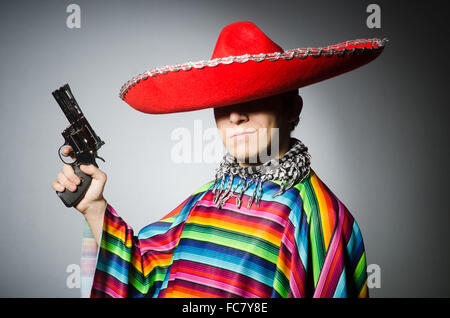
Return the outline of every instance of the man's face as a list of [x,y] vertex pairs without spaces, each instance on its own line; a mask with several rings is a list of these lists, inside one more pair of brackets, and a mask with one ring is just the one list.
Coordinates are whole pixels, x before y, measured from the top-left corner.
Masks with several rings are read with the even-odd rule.
[[270,97],[249,102],[216,108],[214,110],[214,114],[217,126],[225,147],[229,153],[235,157],[240,162],[259,164],[267,161],[272,157],[277,156],[279,151],[289,140],[290,133],[288,117],[286,113],[286,108],[280,95],[276,95]]

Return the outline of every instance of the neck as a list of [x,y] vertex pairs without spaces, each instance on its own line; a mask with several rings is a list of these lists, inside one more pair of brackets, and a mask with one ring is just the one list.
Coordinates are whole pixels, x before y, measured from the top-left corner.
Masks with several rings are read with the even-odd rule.
[[[280,143],[280,148],[278,154],[275,156],[274,157],[278,159],[281,158],[288,152],[292,145],[291,143],[291,139],[290,137],[283,140],[285,141],[281,144]],[[258,161],[257,163],[249,163],[243,162],[238,163],[241,167],[245,168],[253,166],[260,166],[264,164],[264,163]]]

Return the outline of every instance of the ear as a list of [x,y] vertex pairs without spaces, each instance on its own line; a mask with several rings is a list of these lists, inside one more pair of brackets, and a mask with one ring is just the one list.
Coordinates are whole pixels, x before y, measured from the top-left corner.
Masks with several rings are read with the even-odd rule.
[[294,97],[294,101],[293,106],[294,106],[292,110],[291,117],[290,119],[294,120],[297,119],[301,112],[303,107],[303,101],[301,96],[299,95],[295,95]]

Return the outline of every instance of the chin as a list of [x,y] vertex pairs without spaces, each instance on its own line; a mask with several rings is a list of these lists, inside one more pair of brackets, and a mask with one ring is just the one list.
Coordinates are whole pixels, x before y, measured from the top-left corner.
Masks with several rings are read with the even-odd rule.
[[260,162],[259,158],[259,154],[257,153],[245,151],[244,150],[236,152],[233,150],[234,151],[229,151],[229,152],[232,156],[236,158],[237,162],[242,163],[258,163]]

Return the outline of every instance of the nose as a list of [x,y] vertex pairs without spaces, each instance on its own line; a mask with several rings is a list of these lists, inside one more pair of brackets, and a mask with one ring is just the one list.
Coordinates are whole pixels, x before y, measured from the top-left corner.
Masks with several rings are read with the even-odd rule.
[[229,115],[229,119],[231,123],[238,125],[248,121],[249,120],[248,115],[242,112],[237,112],[239,111],[232,110]]

